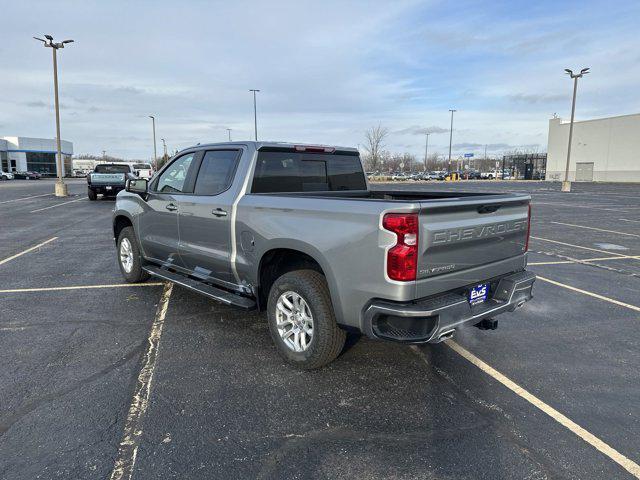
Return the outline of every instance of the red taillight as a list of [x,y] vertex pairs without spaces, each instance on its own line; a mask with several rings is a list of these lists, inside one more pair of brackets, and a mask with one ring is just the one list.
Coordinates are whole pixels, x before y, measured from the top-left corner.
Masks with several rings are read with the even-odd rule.
[[390,279],[400,281],[412,281],[416,279],[418,258],[418,214],[412,213],[388,213],[383,218],[383,228],[395,233],[397,237],[396,245],[389,249],[387,253],[387,274]]
[[529,247],[530,232],[531,226],[531,204],[529,204],[528,207],[528,217],[527,230],[527,234],[525,248],[525,252],[528,251]]

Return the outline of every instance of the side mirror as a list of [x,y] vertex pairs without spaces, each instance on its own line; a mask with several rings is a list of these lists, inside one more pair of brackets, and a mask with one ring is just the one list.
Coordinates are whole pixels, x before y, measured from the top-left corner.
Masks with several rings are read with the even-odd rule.
[[148,190],[148,180],[144,178],[138,178],[134,179],[129,179],[126,181],[125,190],[128,192],[139,194],[146,194]]

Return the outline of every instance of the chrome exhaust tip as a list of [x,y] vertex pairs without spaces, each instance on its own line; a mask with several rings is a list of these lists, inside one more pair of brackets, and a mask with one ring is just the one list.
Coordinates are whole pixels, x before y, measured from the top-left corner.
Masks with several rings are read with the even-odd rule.
[[441,342],[446,340],[452,338],[455,332],[455,329],[451,329],[442,333],[438,336],[438,338],[437,342]]

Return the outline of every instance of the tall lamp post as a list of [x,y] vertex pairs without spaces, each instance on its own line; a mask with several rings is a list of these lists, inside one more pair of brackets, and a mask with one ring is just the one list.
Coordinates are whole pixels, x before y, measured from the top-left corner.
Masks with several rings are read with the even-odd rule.
[[232,129],[230,128],[226,128],[226,129],[228,133],[228,141],[230,142],[232,141],[231,134]]
[[257,132],[257,116],[256,97],[256,93],[261,91],[258,89],[251,89],[248,91],[253,92],[254,117],[254,131],[255,141],[259,140],[258,139]]
[[166,164],[166,162],[168,158],[167,151],[167,147],[166,142],[164,138],[161,138],[161,140],[163,144],[163,160]]
[[64,197],[68,195],[67,185],[64,183],[63,172],[63,164],[61,148],[60,127],[59,101],[58,88],[57,61],[57,50],[65,47],[65,45],[74,42],[74,40],[65,40],[61,42],[54,42],[52,35],[45,35],[45,40],[34,36],[33,38],[44,43],[44,47],[52,48],[53,58],[54,90],[54,97],[56,121],[57,165],[57,181],[55,185],[55,196],[60,197]]
[[428,148],[430,132],[426,132],[425,152],[424,168],[425,172],[427,170],[428,154]]
[[156,137],[155,122],[155,117],[151,115],[148,117],[152,119],[153,140],[153,152],[154,150],[153,162],[154,170],[156,171],[158,170],[157,159]]
[[565,69],[565,71],[574,81],[571,116],[569,134],[567,156],[564,180],[561,189],[562,192],[571,192],[571,183],[568,178],[570,165],[570,161],[572,138],[574,119],[576,99],[577,87],[578,79],[584,75],[589,73],[589,68],[583,68],[579,73],[575,74],[569,69]]
[[452,143],[453,122],[453,120],[454,112],[458,111],[454,109],[450,109],[451,115],[450,137],[449,151],[448,160],[448,165],[449,173],[451,170],[451,163]]

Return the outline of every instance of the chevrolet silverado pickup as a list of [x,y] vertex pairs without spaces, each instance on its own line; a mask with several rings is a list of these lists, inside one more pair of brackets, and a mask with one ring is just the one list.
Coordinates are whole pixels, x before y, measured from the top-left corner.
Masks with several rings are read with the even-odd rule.
[[112,221],[120,271],[128,282],[142,282],[152,276],[169,281],[231,306],[265,311],[270,333],[279,353],[288,362],[302,369],[318,368],[334,360],[343,348],[347,331],[361,332],[372,338],[408,343],[436,343],[451,337],[456,330],[470,324],[488,330],[497,327],[496,315],[515,310],[531,298],[535,275],[526,270],[531,209],[529,195],[370,189],[357,150],[350,148],[259,142],[233,142],[195,146],[178,153],[150,180],[140,178],[128,179],[126,189],[118,194]]
[[102,194],[105,196],[115,196],[119,192],[125,188],[127,180],[137,177],[132,166],[127,164],[106,163],[96,165],[94,171],[87,175],[87,183],[88,187],[87,192],[89,200],[93,201],[97,199],[97,194]]

